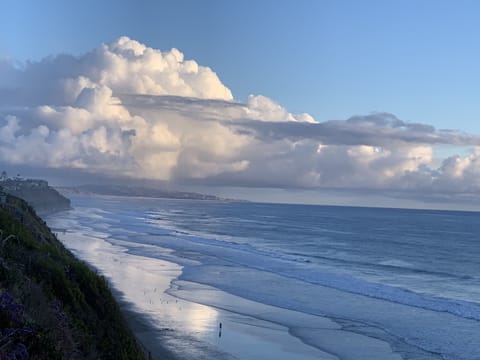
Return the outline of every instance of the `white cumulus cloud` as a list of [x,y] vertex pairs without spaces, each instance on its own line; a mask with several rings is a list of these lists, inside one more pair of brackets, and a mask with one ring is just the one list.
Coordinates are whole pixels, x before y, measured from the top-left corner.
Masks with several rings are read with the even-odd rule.
[[[159,51],[125,36],[79,56],[61,55],[26,64],[21,69],[2,60],[0,67],[0,163],[61,169],[79,169],[93,173],[133,178],[219,185],[401,190],[422,191],[478,192],[480,188],[480,136],[451,131],[437,130],[429,125],[405,122],[388,113],[378,113],[342,120],[318,122],[307,113],[294,114],[264,95],[249,96],[244,103],[234,99],[231,92],[212,69],[185,58],[179,50]],[[434,148],[440,145],[472,146],[473,150],[469,155],[435,159]]]

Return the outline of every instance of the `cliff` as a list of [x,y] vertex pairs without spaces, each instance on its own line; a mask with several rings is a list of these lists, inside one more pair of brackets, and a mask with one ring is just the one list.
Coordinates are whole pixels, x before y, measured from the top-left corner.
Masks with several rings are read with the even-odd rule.
[[56,190],[48,185],[47,181],[34,179],[6,178],[0,181],[0,189],[9,194],[23,199],[35,209],[38,213],[45,213],[65,210],[70,208],[70,200],[63,196]]
[[25,201],[13,196],[0,193],[0,359],[143,359],[144,357],[103,277],[99,276],[85,264],[74,257],[56,238],[44,222]]

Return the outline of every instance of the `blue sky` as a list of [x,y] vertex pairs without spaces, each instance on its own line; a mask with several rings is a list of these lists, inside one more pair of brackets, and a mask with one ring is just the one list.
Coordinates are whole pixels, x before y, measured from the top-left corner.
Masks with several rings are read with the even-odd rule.
[[402,120],[432,124],[437,127],[480,133],[480,111],[478,95],[480,91],[480,44],[477,40],[480,33],[480,3],[476,1],[273,1],[269,0],[253,1],[39,1],[3,0],[0,6],[0,49],[2,56],[25,61],[63,52],[79,54],[124,35],[164,51],[176,46],[185,56],[212,68],[232,91],[235,98],[244,101],[248,94],[265,94],[295,112],[308,112],[318,120],[345,119],[353,115],[363,115],[375,111],[391,112]]

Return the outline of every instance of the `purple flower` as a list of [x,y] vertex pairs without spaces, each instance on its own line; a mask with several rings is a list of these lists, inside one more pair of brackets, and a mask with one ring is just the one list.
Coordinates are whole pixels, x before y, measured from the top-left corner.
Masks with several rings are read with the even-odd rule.
[[0,311],[7,315],[10,321],[14,323],[15,325],[20,326],[23,322],[24,309],[23,305],[16,303],[12,296],[6,291],[0,295]]

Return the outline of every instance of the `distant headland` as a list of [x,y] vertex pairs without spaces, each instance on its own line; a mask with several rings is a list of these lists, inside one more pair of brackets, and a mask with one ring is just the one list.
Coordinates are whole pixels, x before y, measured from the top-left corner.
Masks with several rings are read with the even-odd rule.
[[4,170],[0,176],[0,192],[18,197],[26,201],[30,205],[39,213],[47,213],[70,209],[70,200],[61,194],[55,189],[49,185],[47,181],[38,179],[33,179],[23,178],[19,175],[10,178]]
[[57,187],[62,193],[67,194],[75,193],[82,194],[92,194],[114,196],[139,197],[158,198],[174,199],[197,200],[222,201],[226,201],[245,202],[245,200],[223,198],[212,195],[203,194],[192,192],[188,192],[172,190],[147,188],[147,187],[128,186],[122,185],[98,185],[88,184],[74,187]]

